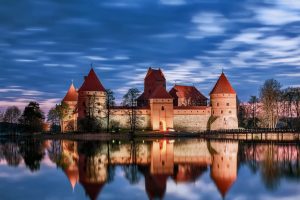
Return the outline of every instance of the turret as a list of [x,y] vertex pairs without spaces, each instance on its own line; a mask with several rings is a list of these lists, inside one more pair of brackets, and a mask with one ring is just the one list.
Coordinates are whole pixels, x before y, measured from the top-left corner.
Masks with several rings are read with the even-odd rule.
[[63,97],[62,103],[67,105],[68,109],[66,115],[62,121],[61,122],[61,132],[73,131],[77,130],[77,114],[76,110],[78,99],[78,94],[73,84],[73,82],[70,86],[68,91],[64,98]]
[[235,91],[228,80],[224,73],[222,71],[222,73],[211,92],[210,91],[210,96],[212,111],[212,116],[210,122],[210,129],[212,130],[227,129],[237,129],[238,127],[237,112],[237,96]]
[[102,117],[103,113],[104,112],[100,112],[105,108],[106,94],[105,89],[100,81],[92,67],[88,75],[89,76],[86,76],[84,81],[82,85],[78,91],[78,118],[91,117]]

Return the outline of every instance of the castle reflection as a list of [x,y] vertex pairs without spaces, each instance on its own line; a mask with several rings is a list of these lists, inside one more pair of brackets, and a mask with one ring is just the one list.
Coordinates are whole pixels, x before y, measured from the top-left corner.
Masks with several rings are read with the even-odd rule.
[[[149,199],[163,198],[166,191],[168,177],[172,178],[177,184],[181,183],[194,182],[211,166],[211,177],[223,197],[227,192],[235,181],[237,176],[237,166],[238,142],[210,142],[203,140],[190,140],[178,142],[171,140],[160,140],[158,141],[152,141],[137,143],[127,143],[121,144],[117,141],[107,143],[95,142],[60,141],[59,144],[52,144],[52,146],[61,146],[61,151],[55,152],[61,154],[55,156],[57,165],[62,168],[69,180],[73,189],[78,182],[83,186],[87,194],[91,200],[96,199],[104,185],[109,181],[109,166],[113,166],[120,165],[124,166],[125,175],[129,182],[133,183],[137,182],[138,173],[142,174],[145,179],[145,189]],[[51,147],[49,151],[54,153]]]
[[211,178],[219,192],[221,197],[225,198],[237,179],[240,166],[245,165],[249,167],[253,173],[259,172],[267,188],[271,189],[275,189],[279,186],[281,177],[299,180],[300,176],[300,149],[298,144],[266,144],[240,143],[237,141],[211,141],[199,139],[177,141],[171,140],[141,141],[133,141],[129,142],[115,141],[103,142],[95,141],[91,142],[61,141],[41,141],[35,140],[16,142],[2,142],[0,146],[0,160],[6,160],[7,165],[16,167],[24,160],[25,165],[32,171],[38,170],[41,161],[44,156],[48,156],[52,162],[62,169],[68,179],[73,190],[80,184],[84,189],[87,196],[92,200],[97,199],[106,184],[114,181],[115,171],[115,166],[121,166],[124,172],[124,176],[130,184],[137,184],[144,176],[145,190],[150,199],[163,199],[165,195],[168,181],[173,181],[177,184],[184,184],[194,182],[200,178],[204,173],[210,173]]

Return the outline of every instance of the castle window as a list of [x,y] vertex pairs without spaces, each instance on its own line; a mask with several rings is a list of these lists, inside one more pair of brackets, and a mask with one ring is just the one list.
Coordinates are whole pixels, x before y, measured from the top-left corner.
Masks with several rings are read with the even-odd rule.
[[219,106],[219,103],[217,103],[217,106]]
[[223,114],[223,110],[221,110],[221,114]]
[[228,106],[229,106],[229,103],[225,104]]
[[164,105],[163,107],[162,105],[161,110],[165,110]]
[[229,112],[230,115],[232,113],[230,109]]
[[214,111],[211,113],[214,114]]

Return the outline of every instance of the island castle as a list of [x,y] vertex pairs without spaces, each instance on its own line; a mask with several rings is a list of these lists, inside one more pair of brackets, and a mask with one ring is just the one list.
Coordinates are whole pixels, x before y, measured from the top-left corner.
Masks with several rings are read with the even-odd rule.
[[[144,91],[137,99],[137,105],[135,111],[139,119],[139,129],[158,131],[166,131],[170,130],[195,132],[207,130],[234,129],[238,129],[236,93],[223,71],[210,93],[210,102],[208,105],[208,100],[195,86],[174,85],[172,89],[168,92],[166,89],[166,79],[161,69],[157,69],[149,68],[144,80]],[[84,77],[84,81],[81,87],[77,91],[72,83],[66,95],[61,102],[68,104],[68,109],[67,114],[61,123],[62,127],[62,132],[73,131],[77,131],[77,121],[91,115],[100,119],[104,119],[107,113],[106,102],[106,91],[92,67],[89,74]],[[119,106],[110,107],[110,121],[116,122],[120,128],[129,128],[129,118],[130,108]]]

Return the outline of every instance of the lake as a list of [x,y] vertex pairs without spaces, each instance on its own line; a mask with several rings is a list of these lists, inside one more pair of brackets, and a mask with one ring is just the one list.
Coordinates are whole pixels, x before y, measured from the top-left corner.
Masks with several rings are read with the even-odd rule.
[[231,141],[194,139],[121,141],[117,140],[105,141],[70,141],[30,139],[26,140],[0,140],[0,200],[33,199],[119,199],[238,199],[300,199],[300,145],[296,143],[254,143],[242,141]]

